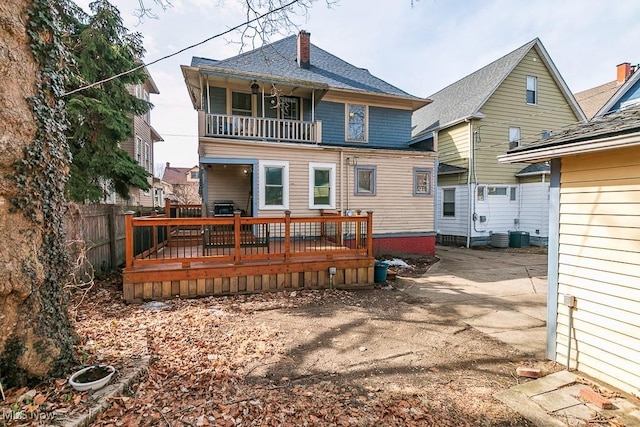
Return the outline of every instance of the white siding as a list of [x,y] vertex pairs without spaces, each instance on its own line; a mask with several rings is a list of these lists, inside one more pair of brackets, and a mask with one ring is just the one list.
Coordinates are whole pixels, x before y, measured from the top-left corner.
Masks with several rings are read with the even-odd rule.
[[[519,208],[518,199],[518,193],[515,201],[510,201],[510,187],[517,187],[514,185],[509,186],[502,184],[483,184],[486,190],[490,187],[495,187],[506,188],[506,195],[488,195],[485,190],[485,201],[475,200],[475,212],[478,216],[472,234],[473,237],[484,236],[489,236],[491,232],[495,233],[499,232],[502,233],[510,231],[518,230],[515,219],[518,219]],[[474,187],[474,197],[477,197],[477,187]],[[482,215],[487,220],[483,222],[479,220]]]
[[[439,229],[437,234],[459,236],[467,236],[467,231],[469,214],[468,199],[468,187],[465,185],[458,185],[456,186],[448,186],[438,187],[438,207],[437,205],[438,225]],[[443,217],[443,205],[443,189],[455,188],[455,217]]]
[[532,183],[520,184],[518,187],[519,211],[520,225],[515,230],[529,232],[531,237],[538,237],[547,238],[549,227],[549,183],[537,182],[539,183]]
[[[573,295],[576,299],[576,307],[573,311],[573,335],[571,352],[572,366],[629,393],[640,394],[640,215],[640,148],[627,148],[602,153],[562,158],[560,201],[558,300],[563,301],[562,295]],[[556,360],[566,364],[569,321],[568,308],[560,303],[557,308]]]

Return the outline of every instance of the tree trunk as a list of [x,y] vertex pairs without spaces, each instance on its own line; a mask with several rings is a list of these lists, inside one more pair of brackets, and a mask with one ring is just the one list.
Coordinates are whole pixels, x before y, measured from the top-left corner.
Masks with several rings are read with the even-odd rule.
[[[60,375],[73,363],[75,335],[68,319],[63,285],[58,274],[51,274],[51,267],[60,260],[46,251],[52,239],[48,216],[50,202],[44,193],[30,195],[39,211],[29,216],[12,202],[17,197],[25,197],[16,181],[16,165],[29,156],[27,149],[33,146],[40,125],[27,98],[38,96],[38,81],[41,69],[32,52],[27,31],[29,18],[26,12],[32,5],[32,0],[7,0],[0,2],[0,74],[2,78],[0,85],[0,184],[0,381],[6,385],[17,385],[50,375]],[[27,182],[38,182],[38,176],[26,176]],[[53,104],[53,96],[48,103]],[[60,171],[61,177],[66,171]]]

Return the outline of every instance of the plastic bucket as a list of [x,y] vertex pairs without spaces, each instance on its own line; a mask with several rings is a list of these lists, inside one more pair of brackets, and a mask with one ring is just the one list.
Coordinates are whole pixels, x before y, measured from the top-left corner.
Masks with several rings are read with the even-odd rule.
[[380,261],[376,261],[374,265],[374,282],[377,283],[382,283],[386,282],[387,275],[389,264],[385,262]]

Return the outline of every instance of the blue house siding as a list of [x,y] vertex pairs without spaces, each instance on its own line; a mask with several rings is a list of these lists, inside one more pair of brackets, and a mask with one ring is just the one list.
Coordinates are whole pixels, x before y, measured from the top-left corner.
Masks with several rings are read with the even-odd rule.
[[411,138],[411,117],[412,113],[410,111],[376,107],[369,107],[369,145],[379,147],[391,147],[395,148],[402,147],[407,147],[408,142]]
[[[406,148],[408,142],[411,138],[411,111],[377,107],[369,107],[369,122],[367,146],[390,148]],[[320,102],[316,109],[316,120],[321,120],[323,132],[322,139],[324,144],[335,144],[339,145],[350,144],[359,144],[345,140],[345,107],[344,103],[326,102]]]
[[608,111],[619,111],[622,103],[627,101],[636,99],[640,98],[640,80],[627,90],[627,91],[613,107]]

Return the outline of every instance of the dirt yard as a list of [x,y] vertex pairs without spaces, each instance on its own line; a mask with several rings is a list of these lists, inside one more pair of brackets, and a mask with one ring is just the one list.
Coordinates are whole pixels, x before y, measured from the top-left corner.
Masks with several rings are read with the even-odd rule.
[[[353,291],[303,291],[191,300],[172,299],[162,311],[158,305],[126,306],[121,301],[120,276],[114,276],[89,293],[73,314],[81,341],[79,356],[85,364],[98,362],[111,364],[124,371],[131,361],[147,353],[153,357],[148,376],[112,404],[94,423],[99,426],[156,425],[289,426],[532,426],[491,396],[518,383],[515,368],[525,363],[549,372],[557,369],[549,362],[527,360],[521,353],[457,321],[445,310],[437,311],[390,287]],[[39,411],[65,417],[80,413],[92,400],[90,393],[75,393],[62,378],[39,385],[32,390],[8,390],[0,411]],[[430,262],[417,260],[412,274],[418,274]]]

